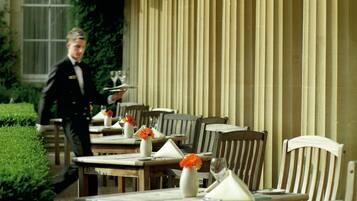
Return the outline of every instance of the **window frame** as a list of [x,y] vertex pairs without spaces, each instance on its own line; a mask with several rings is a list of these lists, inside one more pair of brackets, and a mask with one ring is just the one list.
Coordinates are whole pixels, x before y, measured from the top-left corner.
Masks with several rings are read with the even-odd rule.
[[[68,3],[52,3],[52,0],[48,0],[48,4],[42,3],[25,3],[23,0],[22,7],[23,7],[22,11],[24,12],[24,8],[26,7],[31,8],[37,7],[46,8],[48,9],[48,16],[47,14],[48,21],[47,25],[48,31],[47,38],[45,39],[25,39],[24,32],[25,32],[23,23],[22,25],[22,36],[21,50],[22,48],[21,57],[21,71],[20,69],[22,80],[23,80],[27,82],[45,82],[48,76],[51,66],[53,48],[52,46],[53,42],[66,42],[66,39],[53,39],[51,33],[52,35],[51,18],[53,14],[51,7],[52,8],[68,8],[72,7],[72,5]],[[47,73],[43,74],[28,73],[24,73],[24,63],[25,53],[24,46],[25,42],[45,42],[47,47],[48,47],[47,52],[47,58],[48,62],[47,67]],[[23,22],[24,23],[24,15],[23,13],[22,20]]]

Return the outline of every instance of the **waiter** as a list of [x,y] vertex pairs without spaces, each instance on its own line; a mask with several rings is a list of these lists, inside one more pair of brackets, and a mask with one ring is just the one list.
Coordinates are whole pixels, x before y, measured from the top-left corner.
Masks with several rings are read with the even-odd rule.
[[[111,104],[122,98],[125,92],[120,91],[107,97],[99,94],[92,80],[92,76],[88,65],[81,63],[81,59],[85,51],[87,41],[83,30],[79,28],[73,28],[67,35],[67,43],[66,45],[68,52],[67,56],[54,65],[50,71],[46,85],[43,90],[39,108],[39,118],[37,126],[37,131],[42,132],[46,130],[50,120],[50,109],[56,100],[58,108],[59,115],[62,119],[62,125],[66,136],[71,145],[75,156],[92,156],[89,129],[89,124],[91,120],[90,111],[90,103],[101,105],[106,105]],[[63,170],[59,175],[55,177],[53,182],[55,192],[58,193],[62,191],[78,179],[78,167],[75,165],[71,165]],[[89,195],[97,195],[97,176],[92,174],[89,178]]]

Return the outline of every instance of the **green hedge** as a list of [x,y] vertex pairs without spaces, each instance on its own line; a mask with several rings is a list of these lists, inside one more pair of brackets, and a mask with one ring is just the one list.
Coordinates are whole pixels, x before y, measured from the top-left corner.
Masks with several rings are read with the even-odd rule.
[[34,126],[36,122],[37,118],[37,114],[34,110],[32,104],[26,103],[16,103],[12,104],[0,104],[0,127],[3,126],[11,126],[15,125],[28,126]]
[[13,127],[1,127],[0,132],[0,200],[25,200],[42,201],[53,200],[55,195],[52,189],[49,174],[49,169],[48,160],[46,156],[46,153],[40,140],[37,131],[32,127],[22,127],[17,126]]

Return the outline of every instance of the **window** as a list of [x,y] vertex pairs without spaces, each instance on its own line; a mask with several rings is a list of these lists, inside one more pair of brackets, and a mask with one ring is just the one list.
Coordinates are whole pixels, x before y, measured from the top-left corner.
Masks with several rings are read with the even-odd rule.
[[65,56],[67,52],[65,47],[66,41],[66,34],[70,27],[69,0],[24,0],[23,11],[23,46],[22,75],[25,80],[33,82],[42,82],[46,80],[48,72],[53,64]]

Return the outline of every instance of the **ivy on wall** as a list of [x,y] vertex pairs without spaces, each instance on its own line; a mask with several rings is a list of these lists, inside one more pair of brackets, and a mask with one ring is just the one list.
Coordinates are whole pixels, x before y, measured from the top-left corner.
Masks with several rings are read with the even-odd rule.
[[105,87],[112,86],[112,82],[110,79],[109,71],[114,70],[120,70],[122,67],[122,41],[124,29],[124,16],[123,12],[124,8],[124,0],[89,0],[83,1],[75,0],[71,0],[72,7],[71,11],[75,20],[73,25],[80,27],[86,32],[88,40],[85,54],[83,58],[83,62],[90,64],[92,73],[93,73],[98,91]]

